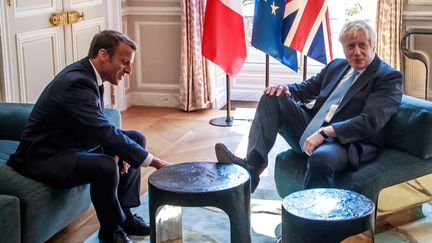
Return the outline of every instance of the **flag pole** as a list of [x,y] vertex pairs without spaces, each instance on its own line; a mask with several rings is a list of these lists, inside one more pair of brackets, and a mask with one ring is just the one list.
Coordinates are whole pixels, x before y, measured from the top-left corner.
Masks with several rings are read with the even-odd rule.
[[248,122],[250,120],[246,119],[235,119],[231,116],[231,112],[230,91],[230,77],[227,73],[226,76],[226,92],[227,90],[226,99],[226,108],[227,112],[226,113],[226,117],[220,117],[211,119],[209,122],[211,125],[225,127],[229,127],[237,125],[242,125]]
[[265,88],[269,87],[269,56],[270,55],[266,54],[266,63],[265,78]]
[[303,80],[306,80],[307,78],[307,57],[305,54],[303,57]]

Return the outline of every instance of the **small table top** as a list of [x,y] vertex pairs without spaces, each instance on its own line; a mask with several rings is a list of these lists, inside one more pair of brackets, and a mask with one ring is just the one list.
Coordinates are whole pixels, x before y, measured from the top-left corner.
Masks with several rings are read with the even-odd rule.
[[153,172],[149,178],[149,183],[161,190],[168,191],[189,193],[208,192],[219,191],[236,187],[244,183],[249,180],[249,174],[246,169],[234,164],[226,164],[210,162],[191,162],[187,163],[175,164]]
[[366,197],[358,193],[349,190],[329,188],[324,188],[320,189],[313,189],[298,191],[287,196],[283,201],[283,208],[289,213],[299,217],[313,220],[328,221],[334,221],[360,218],[370,214],[374,211],[375,207],[374,203]]

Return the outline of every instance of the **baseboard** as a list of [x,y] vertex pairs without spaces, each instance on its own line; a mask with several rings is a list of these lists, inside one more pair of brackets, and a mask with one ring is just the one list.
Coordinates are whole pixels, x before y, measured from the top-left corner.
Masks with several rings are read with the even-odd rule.
[[134,105],[141,106],[146,106],[167,107],[179,107],[179,95],[177,94],[163,93],[157,93],[151,92],[153,93],[145,92],[131,92],[127,94],[126,93],[127,107],[129,107]]

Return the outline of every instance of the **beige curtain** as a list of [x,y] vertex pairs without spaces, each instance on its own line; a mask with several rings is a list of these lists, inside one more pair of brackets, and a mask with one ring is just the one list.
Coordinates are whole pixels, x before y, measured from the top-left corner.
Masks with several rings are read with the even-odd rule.
[[204,16],[204,11],[205,7],[204,0],[181,0],[181,7],[182,11],[181,22],[181,41],[180,86],[180,108],[186,111],[190,111],[207,108],[213,99],[211,83],[209,72],[209,67],[207,62],[201,53],[202,39]]
[[377,9],[376,22],[377,38],[376,51],[379,57],[384,60],[396,69],[401,70],[401,55],[400,44],[402,32],[402,18],[403,0],[377,0]]

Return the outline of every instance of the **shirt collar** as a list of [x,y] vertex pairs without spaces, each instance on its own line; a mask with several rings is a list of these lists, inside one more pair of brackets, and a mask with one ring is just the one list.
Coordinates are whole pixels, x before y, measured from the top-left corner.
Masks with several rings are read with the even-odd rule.
[[91,64],[91,65],[93,68],[96,75],[96,79],[98,87],[99,86],[103,84],[103,83],[102,79],[100,75],[93,64],[91,60],[89,60]]

